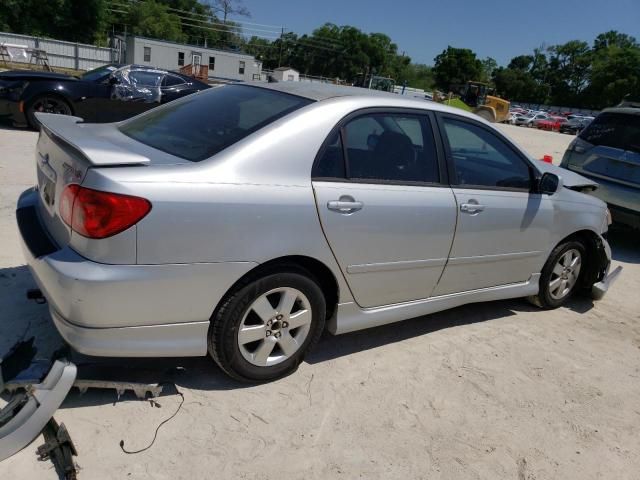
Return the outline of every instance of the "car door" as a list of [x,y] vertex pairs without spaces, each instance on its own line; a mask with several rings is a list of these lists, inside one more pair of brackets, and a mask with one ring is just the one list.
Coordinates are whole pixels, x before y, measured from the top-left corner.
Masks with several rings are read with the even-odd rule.
[[109,82],[110,96],[99,105],[96,115],[100,122],[113,122],[127,119],[160,105],[161,99],[161,83],[166,73],[158,70],[144,69],[121,69]]
[[440,278],[452,243],[456,220],[456,206],[453,193],[440,174],[446,174],[439,164],[438,146],[435,141],[432,119],[427,114],[389,110],[374,110],[356,114],[343,121],[331,135],[318,155],[312,174],[317,207],[323,230],[357,303],[363,307],[372,307],[428,298]]
[[467,118],[443,114],[438,117],[449,167],[449,176],[458,207],[458,219],[455,237],[448,262],[434,295],[447,294],[527,281],[533,273],[539,272],[545,260],[544,254],[550,241],[550,231],[553,226],[553,207],[549,197],[532,192],[536,172],[532,164],[503,137],[491,128]]

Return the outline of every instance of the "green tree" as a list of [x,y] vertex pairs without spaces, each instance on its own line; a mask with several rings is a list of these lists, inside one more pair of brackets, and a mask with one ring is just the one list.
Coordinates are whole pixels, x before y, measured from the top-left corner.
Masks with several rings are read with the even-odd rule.
[[590,83],[585,93],[585,103],[594,108],[603,108],[616,105],[627,96],[636,99],[640,99],[640,47],[633,37],[615,32],[608,32],[605,34],[599,35],[594,43]]
[[152,0],[145,0],[132,4],[128,12],[127,19],[130,25],[130,34],[179,42],[186,40],[186,36],[182,30],[181,20],[176,14],[169,11],[166,5]]
[[482,62],[477,58],[475,53],[471,49],[455,48],[450,46],[435,58],[435,63],[433,68],[437,86],[443,90],[448,92],[452,85],[460,85],[465,83],[470,80],[478,80],[482,74]]
[[589,82],[592,56],[589,45],[584,41],[573,40],[564,44],[553,46],[548,49],[549,53],[547,79],[551,88],[551,103],[564,105],[575,105],[580,103],[582,94]]
[[481,81],[489,83],[492,79],[494,71],[498,68],[497,62],[494,58],[490,57],[486,57],[485,59],[481,60],[482,66],[482,70],[481,75],[479,78]]

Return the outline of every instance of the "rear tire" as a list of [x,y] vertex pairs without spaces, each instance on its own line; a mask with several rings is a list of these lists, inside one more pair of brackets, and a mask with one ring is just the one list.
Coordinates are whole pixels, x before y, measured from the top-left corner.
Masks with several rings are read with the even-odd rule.
[[566,303],[580,287],[583,275],[586,270],[585,259],[586,248],[580,241],[570,241],[558,245],[551,253],[542,270],[539,283],[539,292],[536,296],[528,297],[529,301],[540,308],[549,309],[558,308]]
[[319,339],[324,329],[326,305],[322,290],[311,274],[295,267],[288,267],[286,271],[270,273],[239,288],[224,300],[212,317],[208,335],[208,351],[223,371],[235,379],[248,382],[260,382],[273,380],[294,372]]
[[70,105],[66,100],[54,95],[41,95],[34,98],[27,103],[25,108],[27,121],[30,127],[34,129],[39,129],[40,125],[35,116],[35,114],[39,112],[60,114],[65,115],[72,115],[73,113]]

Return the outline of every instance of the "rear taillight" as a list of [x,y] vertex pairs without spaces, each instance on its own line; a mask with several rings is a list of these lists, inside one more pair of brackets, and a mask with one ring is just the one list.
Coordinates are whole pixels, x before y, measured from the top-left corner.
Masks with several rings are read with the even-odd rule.
[[60,215],[63,220],[74,232],[89,238],[100,239],[112,236],[125,230],[139,222],[151,209],[151,204],[148,200],[138,197],[89,189],[76,184],[71,184],[65,188],[60,197],[59,206]]

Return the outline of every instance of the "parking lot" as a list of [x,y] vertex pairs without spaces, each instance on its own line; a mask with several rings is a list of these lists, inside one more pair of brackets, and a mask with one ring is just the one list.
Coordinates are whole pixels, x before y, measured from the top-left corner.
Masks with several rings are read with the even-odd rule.
[[[169,389],[157,402],[161,408],[127,394],[118,400],[114,391],[72,392],[55,417],[67,426],[79,452],[80,478],[103,479],[225,478],[242,479],[290,478],[445,479],[636,479],[640,465],[640,234],[614,230],[610,237],[615,265],[623,265],[624,271],[610,293],[600,303],[579,297],[566,308],[542,312],[522,299],[470,305],[426,317],[336,337],[326,335],[296,374],[272,383],[254,386],[232,382],[208,359],[121,362],[114,368],[128,375],[127,366],[137,367],[147,382],[173,381],[186,398],[177,416],[161,429],[153,447],[133,457],[120,451],[120,439],[130,451],[148,446],[159,423],[174,413],[181,399]],[[35,182],[34,146],[38,134],[2,126],[0,134],[0,358],[18,339],[35,336],[40,356],[46,357],[61,346],[61,341],[49,319],[46,307],[26,300],[24,290],[36,287],[22,259],[13,212],[18,194]],[[537,158],[549,153],[558,164],[572,136],[504,125],[499,127]],[[35,448],[42,443],[41,438],[0,466],[1,478],[58,478],[50,462],[36,462]]]

